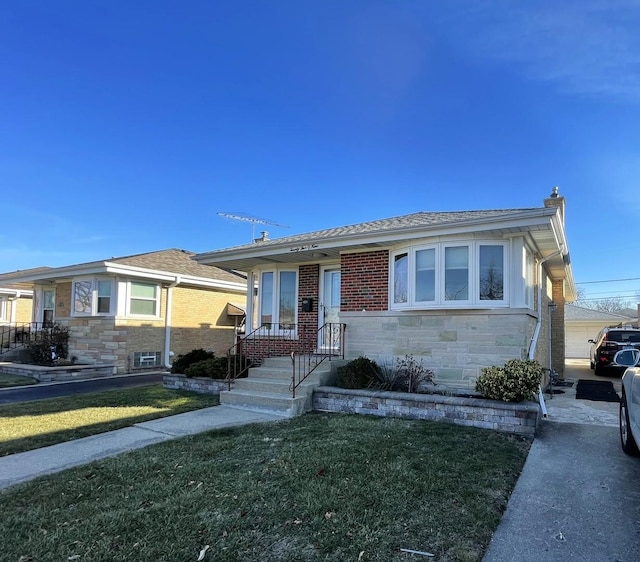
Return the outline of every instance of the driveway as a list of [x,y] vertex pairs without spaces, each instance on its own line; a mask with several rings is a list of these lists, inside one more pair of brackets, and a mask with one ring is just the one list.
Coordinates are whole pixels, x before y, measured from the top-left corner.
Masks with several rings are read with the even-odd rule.
[[[575,399],[575,383],[573,388],[561,388],[566,391],[547,401],[548,417],[542,421],[536,438],[502,520],[482,562],[636,562],[640,560],[640,458],[630,458],[621,451],[618,430],[618,404]],[[594,375],[586,361],[568,360],[564,379],[576,381],[580,378],[607,380]],[[620,378],[615,376],[612,380],[615,390],[620,391]]]
[[0,404],[46,399],[72,395],[104,391],[137,386],[144,386],[154,384],[160,384],[162,380],[162,373],[144,373],[132,375],[122,375],[79,381],[74,381],[55,383],[41,383],[30,386],[0,389]]

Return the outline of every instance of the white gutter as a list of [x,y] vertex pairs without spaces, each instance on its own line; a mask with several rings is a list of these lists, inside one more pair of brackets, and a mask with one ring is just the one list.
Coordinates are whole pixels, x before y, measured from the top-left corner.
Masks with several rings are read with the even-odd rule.
[[176,276],[174,281],[167,287],[166,312],[165,317],[165,327],[164,362],[167,369],[171,368],[170,360],[171,334],[172,306],[172,289],[181,283],[181,276]]
[[[541,259],[538,263],[538,273],[537,271],[538,283],[537,310],[537,321],[529,348],[528,359],[533,360],[534,358],[542,322],[542,265],[550,259],[564,253],[564,246],[561,246],[560,250],[551,254],[545,258]],[[547,412],[542,389],[539,384],[539,400],[544,418],[547,416]]]

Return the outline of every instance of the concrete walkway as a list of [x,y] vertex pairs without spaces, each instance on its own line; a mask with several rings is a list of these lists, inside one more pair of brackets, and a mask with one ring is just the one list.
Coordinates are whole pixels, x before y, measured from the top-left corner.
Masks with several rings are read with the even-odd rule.
[[149,445],[211,430],[254,423],[281,420],[282,416],[236,409],[221,405],[140,423],[133,426],[43,448],[7,456],[0,458],[0,489],[97,460]]

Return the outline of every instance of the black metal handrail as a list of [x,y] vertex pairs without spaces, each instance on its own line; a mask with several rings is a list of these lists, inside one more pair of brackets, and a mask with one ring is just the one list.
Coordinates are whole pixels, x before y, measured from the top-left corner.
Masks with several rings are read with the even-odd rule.
[[327,323],[318,329],[315,340],[305,339],[301,340],[301,345],[299,351],[292,351],[290,355],[292,360],[292,382],[290,386],[293,398],[298,387],[315,369],[327,359],[330,361],[334,358],[339,358],[344,359],[344,340],[346,324],[342,323]]
[[292,344],[298,339],[297,325],[287,323],[270,323],[261,326],[238,340],[226,353],[228,362],[227,376],[226,381],[230,391],[233,382],[247,373],[250,367],[258,365],[267,357],[280,356],[285,356],[290,353]]
[[27,322],[23,323],[13,323],[0,325],[0,355],[11,350],[22,347],[29,343],[33,335],[45,328],[51,327],[51,323],[33,322]]

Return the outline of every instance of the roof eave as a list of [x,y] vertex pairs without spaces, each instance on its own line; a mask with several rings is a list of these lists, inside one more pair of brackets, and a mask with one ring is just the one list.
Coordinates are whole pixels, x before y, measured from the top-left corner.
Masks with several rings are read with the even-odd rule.
[[258,243],[250,245],[213,251],[195,255],[194,259],[202,264],[246,271],[255,267],[281,261],[286,256],[294,254],[300,257],[300,261],[322,261],[317,255],[325,254],[325,258],[334,259],[342,252],[352,249],[381,246],[390,246],[399,242],[424,237],[432,237],[500,230],[515,232],[527,232],[537,228],[551,229],[552,217],[557,216],[557,209],[543,208],[508,216],[468,220],[442,225],[427,225],[406,227],[361,234],[350,234],[338,236],[301,239],[295,242],[289,240],[281,242],[277,240],[271,241],[266,244]]

